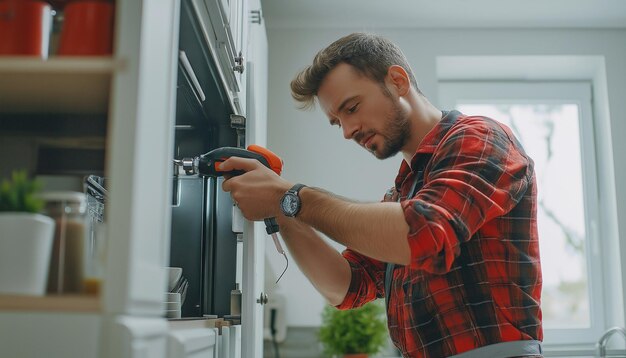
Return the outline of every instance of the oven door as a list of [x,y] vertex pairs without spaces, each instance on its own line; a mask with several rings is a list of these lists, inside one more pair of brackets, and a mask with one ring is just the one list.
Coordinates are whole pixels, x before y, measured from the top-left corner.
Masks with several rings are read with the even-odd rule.
[[181,267],[183,271],[182,275],[188,282],[188,286],[181,312],[181,317],[201,317],[203,311],[202,306],[204,289],[203,284],[203,268],[205,263],[204,252],[205,245],[211,245],[212,239],[211,233],[205,230],[205,223],[212,213],[206,211],[207,203],[214,201],[211,193],[209,180],[195,176],[181,176],[174,178],[174,194],[172,210],[170,254],[170,267]]

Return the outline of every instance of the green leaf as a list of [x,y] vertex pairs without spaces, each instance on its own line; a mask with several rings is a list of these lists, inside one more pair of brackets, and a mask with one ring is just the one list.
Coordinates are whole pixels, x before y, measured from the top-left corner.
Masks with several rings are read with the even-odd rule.
[[328,355],[359,353],[373,354],[379,352],[384,345],[388,334],[384,314],[384,307],[378,302],[370,302],[359,308],[348,310],[339,310],[330,306],[326,306],[322,313],[322,326],[318,334],[319,339],[324,348],[324,353]]
[[29,179],[26,171],[20,171],[13,171],[10,179],[4,179],[0,185],[0,212],[22,212],[37,213],[41,211],[44,204],[42,200],[35,196],[41,189],[41,182]]

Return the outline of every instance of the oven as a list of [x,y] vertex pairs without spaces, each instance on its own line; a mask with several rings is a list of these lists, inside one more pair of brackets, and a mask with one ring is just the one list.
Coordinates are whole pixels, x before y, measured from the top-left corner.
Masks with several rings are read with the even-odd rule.
[[[222,178],[205,178],[194,175],[185,175],[178,166],[174,169],[171,221],[170,266],[183,268],[182,276],[188,283],[181,311],[181,317],[199,317],[215,315],[219,317],[230,314],[230,294],[236,288],[237,251],[237,236],[232,230],[232,210],[233,204],[229,195],[221,190]],[[236,146],[242,141],[241,133],[231,125],[232,106],[223,84],[219,77],[218,67],[203,36],[203,29],[191,0],[182,0],[181,7],[179,43],[174,158],[194,157],[219,147]]]

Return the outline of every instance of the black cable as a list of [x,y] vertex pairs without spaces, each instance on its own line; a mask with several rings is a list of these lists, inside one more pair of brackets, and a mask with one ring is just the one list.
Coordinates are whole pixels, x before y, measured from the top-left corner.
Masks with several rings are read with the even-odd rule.
[[285,268],[277,280],[276,283],[277,284],[283,276],[287,270],[289,263],[288,259],[285,252],[282,253],[285,258],[286,262],[286,266]]
[[276,335],[277,331],[275,327],[276,315],[276,308],[271,308],[270,311],[270,329],[272,340],[273,347],[274,351],[274,356],[275,358],[279,358],[279,353],[278,344],[276,339]]
[[275,338],[274,336],[272,340],[275,354],[275,358],[280,358],[279,354],[279,350],[277,340],[276,342]]

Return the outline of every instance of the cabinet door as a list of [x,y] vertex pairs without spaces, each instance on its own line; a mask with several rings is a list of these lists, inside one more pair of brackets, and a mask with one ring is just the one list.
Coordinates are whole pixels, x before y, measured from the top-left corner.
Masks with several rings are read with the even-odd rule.
[[[265,264],[265,246],[270,239],[266,234],[263,222],[247,223],[244,241],[243,278],[243,300],[242,315],[243,331],[241,335],[242,345],[241,357],[260,357],[263,353],[263,306],[256,301],[264,290]],[[267,140],[266,136],[267,118],[267,39],[263,21],[250,24],[249,30],[248,51],[249,60],[247,64],[247,117],[246,138],[247,144],[257,144],[265,147]],[[261,10],[260,0],[252,0],[250,4],[252,10]]]

